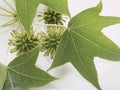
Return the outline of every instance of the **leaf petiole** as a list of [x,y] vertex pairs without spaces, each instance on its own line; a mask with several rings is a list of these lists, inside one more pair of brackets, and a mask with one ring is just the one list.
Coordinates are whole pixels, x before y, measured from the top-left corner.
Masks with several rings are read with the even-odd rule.
[[6,2],[6,6],[7,5],[15,12],[17,11],[5,0],[3,0],[4,2],[5,4]]
[[62,25],[50,24],[39,24],[35,23],[33,24],[39,27],[42,26],[52,26],[50,27],[55,26],[62,27],[66,29],[68,28]]
[[0,14],[0,16],[11,17],[13,17],[13,15],[12,15]]
[[0,7],[0,9],[10,14],[14,15],[15,13],[12,12],[2,7]]
[[14,20],[11,20],[6,23],[1,25],[1,27],[3,27],[11,25],[17,22],[19,20],[16,19],[12,19]]

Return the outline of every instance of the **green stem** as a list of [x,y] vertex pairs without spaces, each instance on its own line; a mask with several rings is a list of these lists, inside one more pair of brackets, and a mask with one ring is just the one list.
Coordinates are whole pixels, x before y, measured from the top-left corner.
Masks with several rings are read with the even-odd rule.
[[16,11],[6,0],[3,0],[15,13]]
[[17,19],[14,19],[2,25],[1,26],[3,27],[11,25],[17,22]]
[[0,14],[0,16],[11,17],[13,17],[13,15],[10,15]]
[[2,7],[0,7],[0,9],[10,14],[14,14],[12,15],[16,14]]
[[68,28],[62,25],[50,24],[39,24],[35,23],[34,25],[39,26],[54,26],[58,27],[56,26],[62,27],[66,29]]

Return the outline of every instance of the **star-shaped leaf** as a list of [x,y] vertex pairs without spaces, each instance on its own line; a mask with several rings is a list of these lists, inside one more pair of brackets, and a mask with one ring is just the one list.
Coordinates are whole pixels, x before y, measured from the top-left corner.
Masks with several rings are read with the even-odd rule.
[[0,62],[0,90],[2,90],[3,87],[6,79],[7,74],[6,69],[6,67],[2,64]]
[[53,1],[45,0],[40,0],[42,4],[44,4],[48,6],[50,8],[58,12],[68,16],[70,17],[70,14],[68,8],[68,0],[51,0]]
[[8,65],[7,70],[7,78],[5,83],[4,86],[3,90],[28,90],[29,88],[42,86],[47,84],[52,81],[56,79],[55,78],[51,76],[42,70],[36,67],[35,64],[37,58],[39,53],[39,49],[37,48],[34,49],[26,53],[21,55],[22,56],[19,56],[16,58]]
[[15,0],[16,2],[16,7],[18,15],[19,18],[21,23],[24,27],[27,32],[31,31],[30,30],[31,25],[36,14],[36,12],[37,8],[40,3],[44,4],[56,11],[64,14],[68,16],[70,16],[68,9],[68,1],[66,0],[51,0],[53,1],[49,0]]
[[93,60],[95,56],[107,59],[109,60],[118,61],[120,60],[120,48],[119,48],[109,39],[102,33],[102,29],[105,27],[115,24],[120,23],[120,19],[119,17],[101,16],[98,14],[101,12],[102,8],[102,2],[100,2],[97,6],[86,10],[80,13],[71,19],[68,26],[68,30],[66,30],[63,36],[60,44],[58,48],[52,65],[50,69],[51,69],[64,64],[68,62],[71,62],[78,71],[83,77],[94,85],[97,89],[101,90],[100,86],[99,86],[97,74]]

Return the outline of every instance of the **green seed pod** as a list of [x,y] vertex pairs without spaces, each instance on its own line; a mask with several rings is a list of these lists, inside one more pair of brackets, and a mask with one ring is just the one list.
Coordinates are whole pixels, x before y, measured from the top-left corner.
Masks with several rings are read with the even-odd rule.
[[47,27],[47,33],[42,32],[40,33],[41,37],[40,46],[40,51],[45,53],[43,54],[46,56],[50,56],[52,59],[54,57],[56,50],[59,44],[64,31],[65,31],[65,27],[58,25],[56,25],[52,26],[54,25]]
[[[43,14],[42,20],[43,19],[45,24],[52,24],[63,25],[63,22],[66,21],[62,19],[62,14],[58,13],[51,9],[47,8]],[[39,15],[38,14],[38,16],[39,16]]]
[[15,47],[13,48],[12,48],[10,52],[12,53],[17,52],[17,55],[20,55],[24,53],[24,52],[28,52],[27,51],[32,49],[39,45],[40,41],[40,34],[37,33],[36,35],[35,31],[31,30],[30,33],[31,34],[29,34],[25,32],[27,31],[23,30],[20,32],[16,31],[18,30],[13,30],[11,33],[11,38],[8,43],[9,45]]

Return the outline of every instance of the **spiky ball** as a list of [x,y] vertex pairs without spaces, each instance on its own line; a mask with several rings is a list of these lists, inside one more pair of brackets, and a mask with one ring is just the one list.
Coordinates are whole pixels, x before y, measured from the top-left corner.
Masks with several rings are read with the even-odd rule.
[[45,24],[52,24],[63,25],[63,21],[66,21],[62,19],[62,14],[58,13],[51,9],[47,8],[43,14],[43,19]]
[[20,55],[24,53],[24,52],[28,52],[27,51],[32,49],[39,45],[40,41],[40,37],[38,32],[36,35],[35,31],[31,30],[29,34],[25,32],[27,31],[23,30],[20,32],[16,31],[18,30],[14,30],[11,32],[11,36],[12,36],[8,43],[9,45],[15,47],[13,48],[12,48],[10,52],[12,53],[17,52],[17,55]]
[[47,28],[47,33],[42,32],[40,33],[41,37],[41,43],[40,41],[41,49],[39,49],[43,52],[44,52],[45,57],[46,56],[50,56],[52,59],[54,57],[56,50],[60,42],[62,36],[65,29],[63,26],[59,26],[55,25],[56,26],[49,26],[48,30]]

